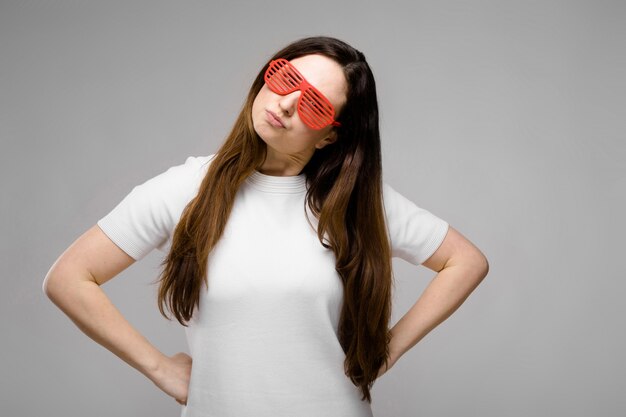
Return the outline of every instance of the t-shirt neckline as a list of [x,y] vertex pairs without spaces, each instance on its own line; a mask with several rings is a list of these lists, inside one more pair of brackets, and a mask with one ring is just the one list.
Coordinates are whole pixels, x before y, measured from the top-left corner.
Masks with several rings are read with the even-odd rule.
[[248,182],[255,188],[261,191],[275,193],[300,193],[306,191],[306,177],[304,173],[293,176],[275,176],[264,174],[255,169],[252,174],[247,178]]

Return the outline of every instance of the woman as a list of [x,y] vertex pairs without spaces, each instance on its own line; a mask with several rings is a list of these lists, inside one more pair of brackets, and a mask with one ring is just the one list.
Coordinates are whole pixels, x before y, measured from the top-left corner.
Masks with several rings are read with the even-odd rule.
[[[340,40],[327,37],[310,37],[294,42],[275,54],[258,74],[229,136],[214,155],[193,157],[134,188],[111,212],[72,244],[53,265],[44,282],[45,292],[84,332],[139,371],[183,405],[182,416],[372,416],[370,387],[408,350],[454,311],[489,272],[485,255],[446,222],[403,197],[382,180],[378,111],[374,78],[363,54]],[[165,317],[164,303],[186,330],[191,356],[181,352],[168,358],[135,331],[111,304],[99,287],[156,247],[167,253],[160,276],[158,306]],[[392,255],[439,272],[417,303],[391,330]]]

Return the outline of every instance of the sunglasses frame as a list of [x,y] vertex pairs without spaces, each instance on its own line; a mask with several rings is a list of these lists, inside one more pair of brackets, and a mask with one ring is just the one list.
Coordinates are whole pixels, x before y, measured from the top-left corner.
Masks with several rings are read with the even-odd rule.
[[[319,130],[329,125],[336,126],[342,125],[334,119],[335,111],[334,107],[326,97],[321,92],[308,82],[296,68],[287,60],[283,58],[279,58],[271,61],[265,73],[264,78],[266,84],[270,90],[279,95],[286,95],[299,90],[302,92],[298,100],[297,107],[301,120],[312,129]],[[282,70],[286,68],[287,74]],[[316,102],[318,106],[311,103]]]

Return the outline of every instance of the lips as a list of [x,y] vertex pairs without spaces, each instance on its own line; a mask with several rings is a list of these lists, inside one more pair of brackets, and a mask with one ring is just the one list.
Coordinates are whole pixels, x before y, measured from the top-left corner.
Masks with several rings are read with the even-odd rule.
[[268,120],[273,126],[280,127],[284,128],[285,126],[281,119],[274,113],[268,110],[266,110],[266,115]]

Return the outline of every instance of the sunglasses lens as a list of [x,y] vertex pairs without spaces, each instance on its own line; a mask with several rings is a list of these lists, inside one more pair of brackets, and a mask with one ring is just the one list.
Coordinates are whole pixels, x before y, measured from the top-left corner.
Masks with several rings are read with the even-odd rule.
[[269,87],[275,92],[279,94],[286,94],[290,92],[295,91],[302,81],[301,77],[294,71],[287,61],[278,61],[272,63],[266,74],[265,80]]
[[302,97],[300,102],[301,104],[299,108],[300,115],[302,119],[307,121],[309,125],[314,125],[320,128],[325,126],[330,123],[333,119],[334,112],[331,105],[318,93],[313,89],[308,89]]

